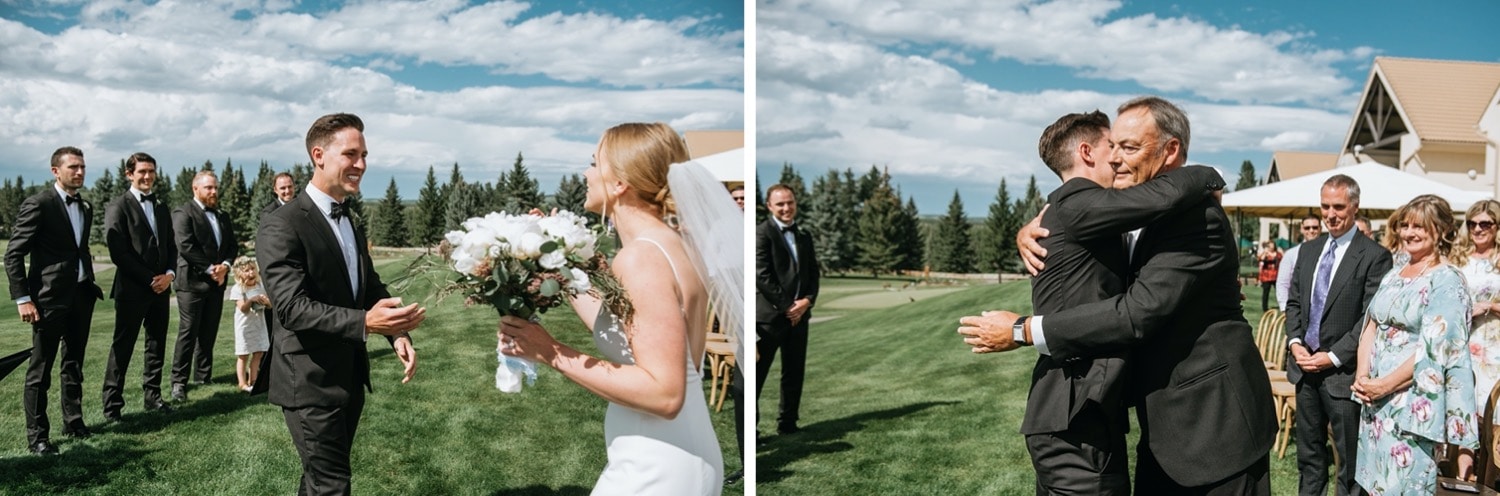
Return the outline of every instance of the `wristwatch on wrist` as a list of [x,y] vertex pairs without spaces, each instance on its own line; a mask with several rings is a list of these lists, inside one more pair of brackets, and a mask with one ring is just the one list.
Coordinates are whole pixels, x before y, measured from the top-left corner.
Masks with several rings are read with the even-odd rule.
[[1021,316],[1013,325],[1013,341],[1020,345],[1027,346],[1032,344],[1026,340],[1025,325],[1029,318],[1029,316]]

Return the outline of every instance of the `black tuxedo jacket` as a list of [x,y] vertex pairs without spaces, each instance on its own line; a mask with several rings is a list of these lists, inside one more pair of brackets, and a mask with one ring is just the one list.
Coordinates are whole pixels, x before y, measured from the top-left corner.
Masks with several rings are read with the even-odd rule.
[[345,261],[333,229],[310,197],[304,191],[291,202],[262,219],[256,240],[257,254],[267,292],[273,303],[272,350],[265,356],[270,367],[262,369],[260,387],[268,388],[270,403],[289,408],[343,405],[359,386],[370,387],[369,365],[364,332],[365,313],[379,300],[391,296],[371,263],[364,234],[358,227],[354,228],[360,286],[357,291],[351,290]]
[[[1131,262],[1132,280],[1124,294],[1044,316],[1045,337],[1053,358],[1066,361],[1132,349],[1129,398],[1136,407],[1143,438],[1166,474],[1183,486],[1198,486],[1218,481],[1245,469],[1267,455],[1277,428],[1269,381],[1253,339],[1251,328],[1242,315],[1238,277],[1238,251],[1228,217],[1216,200],[1209,198],[1148,224],[1136,244]],[[1122,209],[1098,209],[1090,219],[1101,227],[1124,222]],[[1084,200],[1098,194],[1085,192]]]
[[[1329,396],[1345,399],[1350,397],[1356,363],[1359,339],[1364,326],[1367,307],[1384,277],[1393,266],[1391,253],[1374,241],[1356,231],[1330,282],[1319,332],[1320,347],[1309,352],[1325,351],[1336,356],[1342,366],[1316,373],[1323,378],[1324,389]],[[1289,343],[1291,339],[1305,340],[1305,334],[1311,321],[1311,304],[1316,268],[1330,236],[1326,233],[1313,240],[1302,244],[1295,267],[1286,307],[1287,317],[1285,327]],[[1286,367],[1288,381],[1300,384],[1306,375],[1294,362]]]
[[105,229],[106,243],[111,260],[117,266],[117,273],[110,294],[115,299],[142,299],[169,294],[170,290],[159,295],[150,289],[151,279],[173,269],[177,261],[177,250],[169,210],[159,202],[153,201],[151,214],[154,218],[157,231],[153,232],[143,205],[131,191],[127,191],[106,206]]
[[[815,304],[819,287],[820,271],[815,258],[814,247],[810,236],[799,227],[794,237],[798,250],[796,262],[774,220],[769,219],[758,226],[756,240],[756,286],[757,290],[756,323],[791,325],[785,314],[796,298],[805,297]],[[803,318],[804,322],[811,318],[811,310]]]
[[263,220],[282,205],[279,199],[272,199],[269,203],[261,208],[259,219]]
[[[1099,301],[1124,293],[1128,264],[1121,237],[1103,230],[1086,227],[1079,231],[1071,230],[1072,225],[1086,226],[1099,211],[1119,211],[1126,216],[1120,220],[1134,228],[1143,226],[1173,210],[1185,208],[1202,200],[1214,190],[1209,187],[1222,182],[1215,170],[1204,167],[1182,167],[1138,186],[1122,190],[1108,190],[1087,179],[1075,178],[1066,182],[1048,196],[1049,207],[1042,217],[1041,226],[1049,230],[1049,235],[1039,241],[1047,251],[1044,270],[1032,279],[1032,300],[1035,314],[1049,315],[1080,305]],[[1077,358],[1064,361],[1040,354],[1034,368],[1031,388],[1020,432],[1027,435],[1066,431],[1079,412],[1092,402],[1109,411],[1125,411],[1123,399],[1128,350],[1121,349],[1092,358]]]
[[172,226],[179,255],[174,284],[176,290],[199,292],[224,289],[232,278],[226,277],[225,284],[217,284],[207,273],[208,267],[228,261],[232,263],[238,252],[238,242],[230,216],[222,211],[216,217],[222,239],[216,240],[205,210],[195,201],[190,199],[172,211]]
[[[76,239],[63,197],[58,193],[54,184],[50,184],[40,192],[24,200],[21,204],[4,258],[12,301],[28,295],[38,309],[66,309],[72,302],[76,291],[84,291],[102,300],[102,292],[95,283],[89,246],[92,212],[92,206],[86,201],[81,204],[82,222],[82,244]],[[80,261],[85,272],[83,281],[79,280]],[[29,268],[26,258],[30,255]]]

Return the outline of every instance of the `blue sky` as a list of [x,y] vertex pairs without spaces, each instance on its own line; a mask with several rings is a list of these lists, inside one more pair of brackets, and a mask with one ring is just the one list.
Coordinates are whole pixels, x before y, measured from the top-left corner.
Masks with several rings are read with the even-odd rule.
[[782,164],[789,161],[808,181],[830,169],[887,167],[924,214],[943,214],[956,188],[970,216],[983,216],[1003,177],[1014,196],[1020,195],[1029,176],[1035,175],[1044,194],[1059,183],[1037,158],[1036,141],[1044,127],[1065,113],[1101,109],[1112,115],[1117,104],[1140,94],[1158,94],[1179,103],[1194,121],[1189,161],[1217,166],[1235,180],[1242,160],[1251,160],[1262,178],[1274,150],[1338,151],[1375,56],[1387,56],[1500,62],[1500,46],[1493,31],[1500,3],[1481,0],[1442,2],[1273,1],[1191,2],[1096,0],[1042,2],[1027,0],[982,0],[847,2],[812,0],[765,0],[757,2],[757,172],[764,185],[778,180]]
[[81,147],[92,165],[88,184],[135,150],[152,153],[169,173],[210,159],[221,168],[226,158],[238,165],[256,165],[263,159],[279,170],[307,160],[301,139],[314,118],[330,112],[353,112],[365,119],[371,155],[363,187],[367,196],[382,194],[391,178],[397,178],[404,198],[414,198],[428,167],[435,165],[442,181],[456,161],[468,180],[493,181],[521,153],[545,192],[552,192],[563,175],[583,172],[599,134],[611,125],[632,121],[665,121],[679,130],[744,129],[744,3],[720,1],[303,1],[276,0],[140,1],[0,0],[0,109],[9,119],[0,125],[0,177],[50,182],[47,160],[53,150],[66,144]]

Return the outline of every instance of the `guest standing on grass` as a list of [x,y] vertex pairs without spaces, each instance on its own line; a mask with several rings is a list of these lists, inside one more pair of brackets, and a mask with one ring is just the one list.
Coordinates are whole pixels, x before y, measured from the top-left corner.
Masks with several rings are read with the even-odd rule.
[[224,305],[224,295],[229,269],[238,252],[238,243],[231,219],[218,209],[218,181],[212,171],[203,171],[195,175],[192,184],[194,197],[172,211],[172,223],[178,254],[177,278],[175,284],[178,295],[179,325],[171,377],[173,401],[185,401],[189,377],[197,384],[208,384],[212,379],[213,352]]
[[1319,236],[1322,230],[1322,221],[1320,216],[1309,214],[1302,219],[1299,224],[1299,230],[1296,239],[1298,244],[1292,246],[1284,251],[1282,260],[1277,270],[1276,292],[1279,310],[1285,311],[1294,271],[1300,251],[1300,245]]
[[1433,451],[1442,443],[1457,445],[1459,477],[1469,478],[1478,441],[1475,426],[1474,377],[1468,352],[1470,301],[1461,271],[1447,261],[1456,234],[1449,203],[1433,195],[1421,195],[1397,210],[1390,219],[1403,251],[1394,268],[1386,274],[1371,301],[1359,343],[1359,357],[1351,397],[1362,403],[1355,474],[1360,487],[1373,494],[1434,495],[1438,468]]
[[[1342,173],[1326,180],[1320,190],[1320,210],[1327,234],[1301,244],[1286,307],[1285,342],[1290,354],[1286,377],[1296,387],[1296,445],[1300,495],[1326,495],[1333,458],[1340,460],[1334,483],[1336,495],[1358,494],[1354,471],[1359,433],[1360,405],[1350,398],[1350,387],[1355,381],[1355,370],[1368,355],[1357,355],[1360,332],[1365,323],[1365,312],[1392,263],[1390,253],[1355,228],[1361,197],[1358,183]],[[1336,457],[1331,456],[1327,443],[1331,440]]]
[[115,323],[111,348],[105,371],[102,394],[103,415],[106,421],[119,422],[124,404],[123,387],[137,338],[144,323],[145,332],[142,383],[145,410],[167,413],[174,411],[163,399],[161,388],[169,316],[171,288],[175,275],[177,253],[168,207],[152,193],[157,176],[157,163],[151,155],[142,152],[131,155],[125,162],[125,176],[131,187],[107,205],[105,220],[105,243],[117,271],[110,295],[115,301]]
[[1263,244],[1261,249],[1256,258],[1259,264],[1258,277],[1262,290],[1262,312],[1269,311],[1269,300],[1278,277],[1279,266],[1283,256],[1282,252],[1273,241],[1267,240]]
[[767,190],[767,206],[772,216],[757,228],[756,247],[756,263],[757,391],[759,399],[777,352],[782,351],[781,397],[777,423],[778,434],[797,433],[807,353],[810,312],[817,298],[820,274],[811,237],[796,224],[797,200],[789,187],[777,183]]
[[16,301],[20,320],[31,325],[33,349],[25,377],[23,401],[27,429],[28,449],[39,456],[59,453],[50,440],[50,425],[46,410],[47,393],[51,383],[51,372],[58,353],[62,355],[59,376],[61,384],[60,398],[64,434],[76,438],[88,438],[91,434],[84,422],[82,410],[82,368],[93,309],[103,293],[96,284],[89,248],[89,236],[93,208],[78,195],[84,181],[86,167],[82,150],[70,146],[57,149],[51,156],[51,170],[56,182],[21,203],[4,259],[11,297]]
[[266,314],[270,313],[272,305],[260,281],[259,272],[253,258],[241,257],[235,262],[234,273],[236,282],[230,290],[229,297],[235,306],[234,325],[237,382],[240,389],[249,392],[257,380],[263,355],[269,348],[269,341]]
[[1496,387],[1500,380],[1500,267],[1500,253],[1496,241],[1497,223],[1500,223],[1500,201],[1484,200],[1473,204],[1466,213],[1464,227],[1460,232],[1450,260],[1461,269],[1471,300],[1471,330],[1468,344],[1475,385],[1475,407],[1482,448],[1476,452],[1475,474],[1484,478],[1480,483],[1492,488],[1498,486],[1494,476],[1500,475],[1500,467],[1495,450],[1497,404],[1492,400],[1500,391]]
[[385,335],[404,367],[403,383],[412,380],[418,359],[409,335],[425,318],[425,309],[413,304],[402,307],[400,299],[391,297],[372,264],[364,231],[356,228],[347,202],[359,191],[368,153],[361,120],[353,114],[331,114],[318,118],[307,132],[306,145],[313,167],[313,177],[303,193],[262,220],[256,240],[258,262],[263,269],[264,283],[277,316],[271,329],[271,347],[254,391],[267,391],[270,403],[280,406],[303,468],[298,494],[350,494],[352,446],[371,381],[366,341],[371,334]]

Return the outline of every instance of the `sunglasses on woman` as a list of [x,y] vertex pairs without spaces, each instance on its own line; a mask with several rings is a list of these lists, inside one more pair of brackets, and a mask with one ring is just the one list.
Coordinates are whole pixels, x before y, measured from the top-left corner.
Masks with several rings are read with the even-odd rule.
[[1466,221],[1466,226],[1471,230],[1491,230],[1496,227],[1496,223],[1492,221],[1471,221]]

